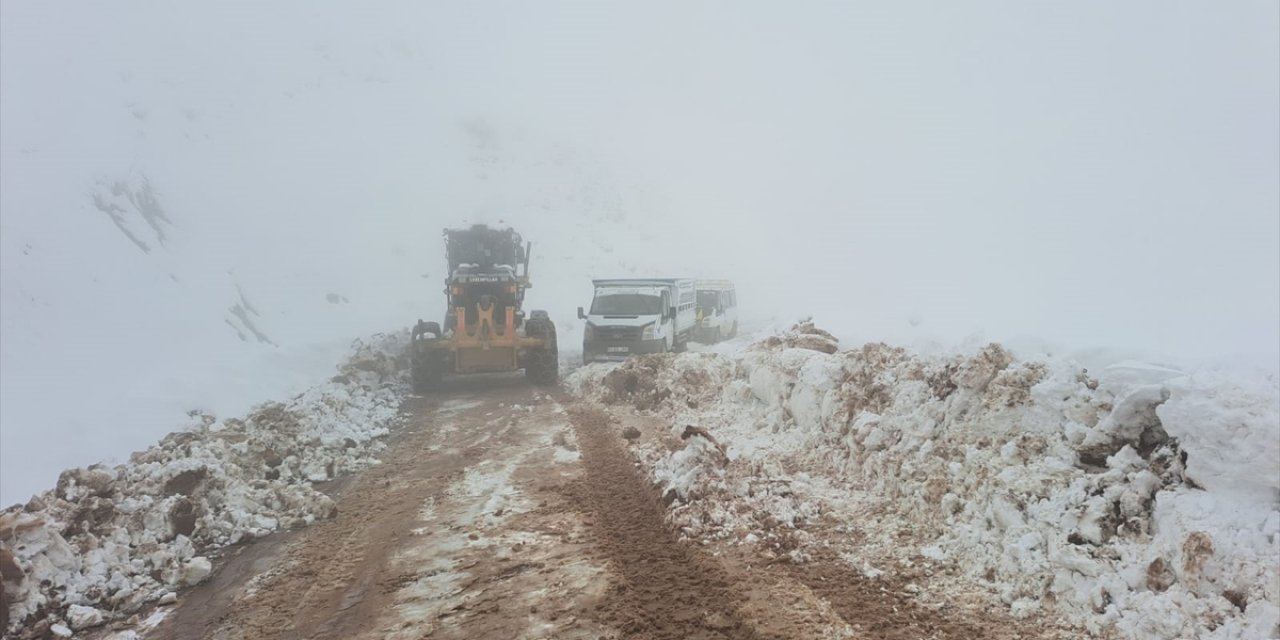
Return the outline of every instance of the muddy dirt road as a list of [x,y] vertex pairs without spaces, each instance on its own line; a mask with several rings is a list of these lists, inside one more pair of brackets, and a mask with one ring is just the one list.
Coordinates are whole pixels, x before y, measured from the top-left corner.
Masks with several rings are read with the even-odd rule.
[[409,419],[393,438],[382,463],[337,486],[337,513],[333,520],[248,546],[227,561],[214,579],[189,593],[150,638],[432,638],[601,637],[606,631],[584,616],[606,583],[584,516],[568,501],[566,490],[582,473],[567,416],[559,402],[515,377],[462,382],[437,397],[408,399],[403,409]]
[[146,638],[239,639],[600,638],[972,638],[978,627],[912,608],[897,594],[822,585],[847,576],[772,565],[748,554],[682,543],[665,522],[663,502],[628,454],[618,417],[598,407],[580,406],[564,394],[529,387],[520,377],[458,380],[438,396],[405,401],[406,426],[391,438],[383,463],[332,487],[338,506],[334,518],[309,528],[280,534],[243,546],[224,559],[212,580],[186,593]]

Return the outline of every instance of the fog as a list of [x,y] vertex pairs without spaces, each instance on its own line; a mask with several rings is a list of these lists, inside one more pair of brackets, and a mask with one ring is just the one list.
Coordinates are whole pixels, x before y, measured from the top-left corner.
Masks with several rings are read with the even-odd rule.
[[[0,9],[0,198],[3,498],[8,502],[51,481],[59,467],[124,455],[174,428],[185,409],[235,411],[312,380],[350,339],[443,314],[441,228],[475,222],[512,224],[534,245],[530,307],[550,309],[568,345],[581,341],[573,307],[590,303],[590,277],[638,275],[727,277],[736,280],[743,314],[760,326],[813,316],[847,341],[1030,340],[1063,349],[1111,348],[1176,360],[1276,366],[1280,339],[1280,5],[1259,1],[1213,4],[1183,2],[977,3],[814,3],[785,9],[773,3],[645,3],[332,4],[5,3]],[[154,190],[168,220],[116,222],[96,206],[117,184]],[[251,301],[268,342],[248,339],[224,311],[241,296]],[[50,433],[82,442],[57,455],[29,461]]]

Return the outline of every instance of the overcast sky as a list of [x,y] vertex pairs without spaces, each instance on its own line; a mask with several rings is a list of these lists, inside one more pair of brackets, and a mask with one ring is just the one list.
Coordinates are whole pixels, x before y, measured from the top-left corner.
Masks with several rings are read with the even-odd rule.
[[530,8],[517,15],[484,12],[436,17],[422,43],[454,82],[447,91],[498,119],[563,136],[601,153],[616,172],[656,184],[690,218],[714,221],[729,237],[706,243],[708,256],[728,251],[728,263],[775,306],[850,314],[849,326],[889,327],[913,317],[943,335],[982,329],[996,336],[1038,334],[1075,344],[1131,346],[1178,353],[1276,352],[1280,310],[1280,45],[1276,3],[894,3],[699,5],[694,8]]

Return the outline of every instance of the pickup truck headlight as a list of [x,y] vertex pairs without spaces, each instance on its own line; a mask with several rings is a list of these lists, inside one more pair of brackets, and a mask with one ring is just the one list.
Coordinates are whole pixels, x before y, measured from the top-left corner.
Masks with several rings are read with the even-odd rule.
[[584,335],[584,341],[590,341],[594,340],[595,336],[595,329],[594,325],[589,322],[585,324]]
[[655,339],[655,323],[650,323],[643,326],[641,334],[641,340],[651,340]]

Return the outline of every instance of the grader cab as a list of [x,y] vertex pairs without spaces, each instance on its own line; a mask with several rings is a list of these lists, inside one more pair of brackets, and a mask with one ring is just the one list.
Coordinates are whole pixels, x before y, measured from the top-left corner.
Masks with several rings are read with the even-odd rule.
[[555,327],[545,311],[535,310],[526,315],[523,306],[525,290],[531,286],[528,275],[531,243],[525,244],[514,230],[475,225],[469,228],[444,231],[449,272],[446,282],[447,313],[443,324],[419,320],[412,332],[412,378],[415,392],[424,392],[438,386],[445,375],[523,370],[531,381],[540,384],[554,384],[558,379],[558,353]]

